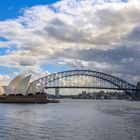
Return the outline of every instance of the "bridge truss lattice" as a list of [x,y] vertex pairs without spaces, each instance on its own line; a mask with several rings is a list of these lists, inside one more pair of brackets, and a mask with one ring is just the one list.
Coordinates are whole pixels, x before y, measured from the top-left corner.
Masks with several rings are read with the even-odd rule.
[[70,71],[65,71],[51,74],[36,80],[31,83],[32,84],[36,83],[37,84],[42,86],[43,88],[41,89],[50,88],[85,88],[102,89],[107,89],[129,91],[133,91],[137,90],[137,88],[136,86],[117,77],[104,73],[96,71],[88,70],[68,70]]

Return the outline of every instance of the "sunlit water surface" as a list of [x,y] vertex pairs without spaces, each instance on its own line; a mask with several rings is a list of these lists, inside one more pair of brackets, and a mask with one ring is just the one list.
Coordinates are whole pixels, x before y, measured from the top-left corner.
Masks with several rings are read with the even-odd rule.
[[111,101],[87,100],[63,100],[58,104],[0,104],[0,140],[140,140],[140,102],[124,101],[111,100]]

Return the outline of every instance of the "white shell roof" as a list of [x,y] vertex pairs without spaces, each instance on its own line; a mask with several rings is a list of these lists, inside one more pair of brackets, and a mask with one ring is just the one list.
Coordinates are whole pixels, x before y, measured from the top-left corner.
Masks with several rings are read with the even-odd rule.
[[19,93],[23,95],[26,95],[27,92],[30,84],[31,76],[31,75],[24,77],[23,75],[19,75],[13,79],[8,86],[3,86],[2,90],[3,89],[4,89],[4,93],[8,94],[6,95],[15,94],[19,94]]
[[29,89],[28,93],[32,93],[35,94],[37,91],[37,83],[35,82],[31,84]]
[[0,87],[0,95],[3,95],[4,94],[4,90],[1,84]]
[[29,76],[25,77],[19,82],[17,87],[16,90],[20,93],[24,95],[26,95],[28,89],[30,84],[31,76],[30,74]]
[[24,75],[19,75],[13,79],[9,84],[8,86],[14,89],[18,87],[18,85],[20,82],[24,77]]
[[15,94],[15,90],[8,86],[3,86],[3,88],[5,92],[7,95],[14,94]]

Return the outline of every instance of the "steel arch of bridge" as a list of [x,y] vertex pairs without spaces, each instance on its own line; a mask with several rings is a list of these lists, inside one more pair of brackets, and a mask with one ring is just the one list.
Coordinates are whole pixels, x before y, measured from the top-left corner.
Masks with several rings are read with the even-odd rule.
[[[46,76],[36,80],[31,83],[31,84],[36,83],[41,85],[45,88],[87,88],[104,89],[112,89],[128,91],[136,91],[137,89],[138,88],[134,85],[127,82],[126,81],[111,75],[101,72],[89,70],[68,70],[70,71],[65,71],[52,74]],[[85,76],[89,76],[98,78],[110,83],[116,87],[117,88],[103,87],[96,87],[80,86],[82,87],[78,86],[61,86],[57,85],[57,87],[54,83],[54,85],[49,84],[56,81],[60,79],[62,79],[66,77],[77,76],[81,76],[79,75]]]

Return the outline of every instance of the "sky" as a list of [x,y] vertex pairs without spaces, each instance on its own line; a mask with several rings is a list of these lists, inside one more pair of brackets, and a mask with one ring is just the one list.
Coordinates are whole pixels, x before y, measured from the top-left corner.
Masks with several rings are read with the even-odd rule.
[[114,75],[131,83],[137,83],[140,79],[140,6],[140,0],[64,0],[60,1],[54,0],[1,0],[0,3],[0,84],[8,83],[13,77],[21,73],[32,74],[35,79],[48,74],[55,72],[73,69],[88,69],[102,72]]

